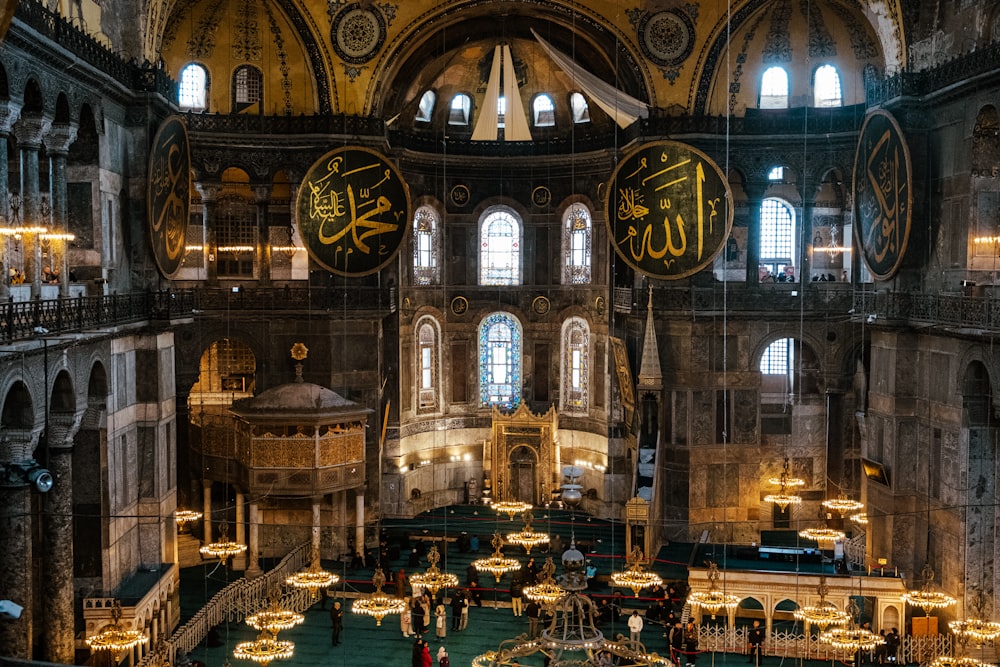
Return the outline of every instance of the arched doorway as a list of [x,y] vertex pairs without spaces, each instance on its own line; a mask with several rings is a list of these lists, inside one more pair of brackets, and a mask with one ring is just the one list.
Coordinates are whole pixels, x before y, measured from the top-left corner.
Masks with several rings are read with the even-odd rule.
[[510,498],[534,504],[538,502],[536,495],[537,483],[537,459],[533,450],[525,446],[518,446],[511,452],[509,462]]

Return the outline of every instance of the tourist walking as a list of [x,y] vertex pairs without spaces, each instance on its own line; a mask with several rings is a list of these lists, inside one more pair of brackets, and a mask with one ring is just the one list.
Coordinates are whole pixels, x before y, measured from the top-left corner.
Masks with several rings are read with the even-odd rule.
[[634,610],[629,618],[627,623],[630,631],[630,640],[634,648],[639,645],[640,641],[641,632],[643,628],[643,618],[639,615],[638,611]]
[[330,609],[331,629],[331,637],[332,645],[336,646],[340,644],[340,637],[343,627],[343,613],[341,607],[341,602],[335,601]]
[[446,638],[447,628],[446,608],[443,602],[436,605],[435,610],[435,621],[436,637],[439,639]]

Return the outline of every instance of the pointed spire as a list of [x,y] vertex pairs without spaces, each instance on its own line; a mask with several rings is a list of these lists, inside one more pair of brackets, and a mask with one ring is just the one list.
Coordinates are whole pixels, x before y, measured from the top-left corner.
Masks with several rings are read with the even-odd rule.
[[653,318],[652,297],[652,287],[649,286],[645,335],[639,375],[639,386],[648,389],[662,389],[662,373],[660,365],[658,348]]

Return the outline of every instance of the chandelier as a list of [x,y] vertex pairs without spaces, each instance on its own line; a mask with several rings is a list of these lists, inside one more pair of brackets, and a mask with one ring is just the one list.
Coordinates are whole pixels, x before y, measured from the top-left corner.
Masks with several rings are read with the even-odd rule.
[[940,591],[936,591],[931,588],[935,572],[928,562],[921,570],[921,576],[924,582],[920,590],[911,590],[901,596],[906,602],[924,610],[926,616],[929,616],[931,610],[948,607],[956,603],[956,599]]
[[438,569],[437,564],[440,560],[440,556],[436,545],[428,549],[427,559],[430,564],[426,572],[413,574],[409,578],[411,585],[419,586],[425,588],[430,592],[434,597],[440,589],[457,587],[459,583],[458,577],[452,573],[442,572]]
[[376,619],[376,625],[380,626],[383,619],[386,615],[403,613],[406,607],[404,600],[386,595],[382,591],[382,587],[386,582],[385,576],[381,568],[377,568],[373,575],[372,582],[375,588],[371,596],[357,598],[352,605],[352,612],[371,616]]
[[528,511],[532,509],[532,505],[526,502],[514,500],[509,500],[505,501],[494,501],[490,506],[499,513],[504,513],[508,514],[509,519],[513,520],[514,516]]
[[[611,641],[596,627],[594,620],[598,612],[593,602],[584,592],[587,586],[584,555],[572,546],[563,554],[562,562],[565,572],[552,585],[562,589],[562,597],[551,603],[548,609],[554,617],[541,631],[537,638],[527,639],[522,635],[514,639],[504,640],[497,649],[486,651],[472,660],[472,667],[506,667],[519,663],[539,664],[541,658],[554,667],[598,667],[603,664],[600,655],[609,653],[616,658],[615,663],[637,667],[670,667],[669,659],[648,651],[640,644],[636,645],[625,641]],[[544,569],[548,581],[552,582],[553,561],[549,558]]]
[[824,632],[829,625],[844,625],[850,621],[850,616],[847,612],[837,609],[835,605],[824,599],[829,589],[826,584],[825,576],[821,576],[817,591],[819,598],[817,605],[804,606],[795,610],[793,614],[796,619],[806,621],[819,627]]
[[120,622],[122,611],[120,601],[116,599],[111,607],[112,623],[102,628],[99,633],[85,640],[86,644],[94,651],[106,651],[110,652],[113,664],[117,664],[124,654],[140,644],[148,643],[148,636],[140,631],[126,629]]
[[767,480],[770,484],[779,486],[781,490],[776,494],[770,494],[764,497],[765,502],[776,504],[783,513],[789,505],[799,505],[802,501],[801,496],[795,494],[787,493],[789,489],[805,485],[805,481],[799,478],[790,477],[789,466],[789,459],[785,457],[782,471],[779,477]]
[[642,566],[643,556],[641,549],[636,545],[626,560],[628,566],[626,570],[612,573],[611,582],[613,586],[631,589],[636,597],[642,589],[662,584],[662,579],[654,573],[645,571]]
[[870,650],[885,642],[883,637],[866,629],[854,627],[842,628],[838,627],[820,634],[819,639],[831,645],[835,648],[852,654],[858,651],[865,651]]
[[846,535],[843,531],[827,528],[810,528],[799,531],[799,536],[804,538],[813,540],[819,543],[832,543],[846,539]]
[[939,656],[930,663],[929,667],[983,667],[987,664],[975,658],[967,657]]
[[472,562],[472,566],[478,571],[483,572],[490,572],[494,577],[498,584],[504,573],[521,569],[521,563],[515,559],[505,557],[502,552],[502,540],[499,534],[495,533],[491,541],[491,543],[494,548],[494,552],[490,557],[476,560]]
[[247,550],[247,545],[228,540],[228,533],[226,525],[224,523],[220,531],[219,540],[200,547],[199,551],[204,557],[216,558],[222,561],[234,556],[241,554]]
[[303,588],[310,591],[310,599],[315,600],[318,596],[318,592],[335,584],[340,580],[339,576],[321,569],[318,548],[314,548],[312,555],[310,566],[291,575],[286,578],[286,584],[298,588]]
[[287,609],[282,608],[279,602],[279,592],[276,585],[272,590],[270,605],[265,609],[246,618],[246,623],[256,630],[268,632],[276,636],[279,631],[289,629],[303,623],[305,619],[303,615]]
[[203,513],[198,511],[181,509],[177,509],[174,513],[175,520],[178,526],[181,531],[185,530],[189,524],[201,519],[203,517]]
[[251,660],[265,666],[275,659],[290,659],[294,653],[294,643],[286,640],[278,640],[275,635],[267,631],[263,631],[256,640],[237,644],[234,653],[234,658]]
[[870,522],[866,513],[857,513],[850,516],[851,520],[860,525],[866,525]]
[[542,544],[547,544],[551,541],[549,535],[544,533],[532,531],[531,526],[533,515],[530,511],[524,512],[524,519],[525,523],[524,527],[521,531],[507,534],[507,541],[512,544],[523,546],[526,550],[526,554],[530,554],[532,548]]
[[567,595],[567,591],[560,586],[555,582],[553,577],[555,570],[553,559],[548,557],[541,571],[541,581],[534,585],[528,586],[523,589],[524,596],[531,600],[545,604],[553,604]]
[[1000,636],[1000,623],[985,620],[988,602],[981,588],[977,593],[972,604],[974,612],[972,617],[961,620],[949,622],[949,627],[956,636],[957,641],[963,645],[968,644],[970,640],[978,645],[995,639]]
[[863,503],[849,498],[846,494],[839,494],[837,498],[825,500],[821,504],[828,509],[836,511],[843,517],[849,512],[854,512],[860,510],[864,507]]
[[719,611],[724,609],[728,612],[733,610],[739,605],[741,598],[734,594],[726,594],[718,589],[717,583],[720,576],[717,564],[709,561],[707,575],[709,582],[709,591],[693,592],[688,595],[687,602],[694,608],[700,607],[709,612],[713,619]]

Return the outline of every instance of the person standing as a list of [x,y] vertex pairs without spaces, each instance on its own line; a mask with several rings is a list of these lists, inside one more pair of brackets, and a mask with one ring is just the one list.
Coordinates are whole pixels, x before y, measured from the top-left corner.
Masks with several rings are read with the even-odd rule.
[[540,605],[531,599],[526,607],[526,611],[529,621],[529,639],[537,639],[539,632],[539,627]]
[[627,623],[630,631],[630,640],[633,645],[633,648],[637,647],[640,642],[640,637],[643,626],[643,619],[639,614],[637,610],[634,610],[629,618]]
[[396,596],[400,598],[405,598],[405,591],[407,583],[407,576],[404,569],[400,568],[395,578],[395,588]]
[[465,605],[463,592],[457,589],[451,600],[452,620],[452,630],[457,631],[460,629],[461,615]]
[[331,637],[332,645],[336,646],[340,644],[340,637],[343,627],[343,613],[341,608],[341,604],[339,601],[335,601],[330,609],[331,629]]
[[898,661],[898,653],[901,641],[899,633],[897,628],[893,627],[886,636],[886,661],[895,665]]
[[437,653],[437,659],[439,667],[450,667],[450,660],[447,652],[443,644],[439,649]]
[[515,575],[510,586],[510,591],[512,607],[512,612],[514,616],[521,616],[523,611],[522,601],[524,585],[520,576],[515,574]]
[[684,641],[686,656],[686,663],[687,667],[693,667],[696,663],[699,640],[699,631],[697,626],[693,621],[689,621],[684,633]]
[[411,601],[410,609],[412,630],[418,638],[422,638],[425,628],[425,621],[424,610],[420,599],[413,597]]
[[463,605],[461,610],[460,619],[459,630],[465,630],[468,626],[469,613],[470,605],[470,601],[467,596],[463,598]]
[[446,638],[447,628],[446,608],[443,602],[436,605],[434,613],[435,617],[436,638],[441,639]]
[[749,632],[748,637],[750,649],[750,659],[747,661],[759,665],[762,659],[762,648],[765,638],[765,630],[761,626],[759,620],[754,620],[753,625]]
[[674,624],[669,635],[669,640],[671,655],[671,659],[674,664],[680,667],[684,644],[684,629],[680,620],[675,620]]
[[426,640],[422,642],[421,663],[421,667],[432,667],[433,663],[433,660],[430,654],[429,648],[429,644]]
[[400,627],[403,637],[407,638],[413,636],[412,616],[410,611],[411,607],[411,600],[408,598],[403,598],[405,606],[403,611],[400,615]]

